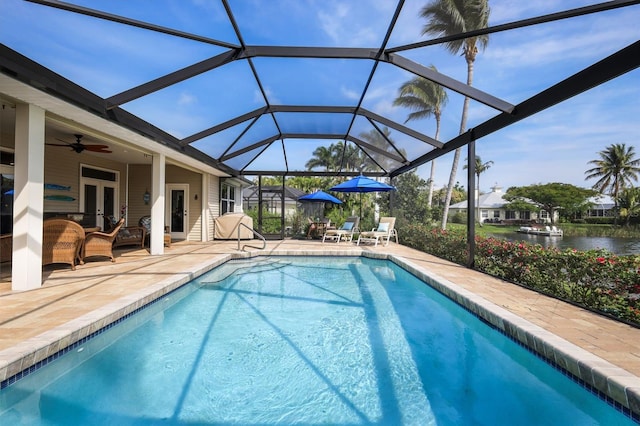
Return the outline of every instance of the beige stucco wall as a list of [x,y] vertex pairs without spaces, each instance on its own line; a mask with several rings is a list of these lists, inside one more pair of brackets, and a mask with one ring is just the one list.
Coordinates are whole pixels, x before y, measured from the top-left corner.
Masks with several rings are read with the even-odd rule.
[[147,165],[129,165],[128,203],[127,214],[127,223],[131,226],[137,226],[140,218],[146,215],[150,215],[151,204],[144,204],[143,196],[146,191],[151,192],[151,185],[152,173],[151,166]]
[[[194,241],[201,241],[202,207],[202,174],[173,165],[167,165],[165,172],[165,184],[185,184],[189,185],[188,204],[189,216],[187,226],[187,240]],[[128,215],[130,223],[136,224],[141,217],[150,214],[151,204],[144,204],[143,194],[147,191],[151,191],[152,170],[150,165],[129,165],[129,172],[130,179],[129,186],[129,192]]]
[[[151,192],[152,169],[150,165],[133,164],[128,166],[110,159],[108,154],[93,155],[86,153],[79,154],[65,148],[47,147],[45,151],[45,167],[44,174],[46,182],[70,187],[70,191],[45,190],[45,195],[65,195],[75,198],[71,201],[44,200],[44,212],[78,212],[82,210],[80,203],[80,171],[81,165],[114,171],[119,173],[117,196],[117,208],[126,204],[126,226],[136,226],[141,217],[150,214],[150,205],[144,203],[143,196],[146,191]],[[189,184],[188,204],[189,218],[187,226],[187,239],[193,241],[201,241],[202,233],[203,213],[209,216],[207,234],[212,240],[213,232],[213,219],[219,216],[219,177],[208,175],[207,193],[203,198],[203,174],[174,165],[167,165],[165,179],[167,184]]]
[[212,242],[214,235],[214,219],[220,216],[220,179],[216,176],[208,175],[208,198],[207,207],[205,211],[208,216],[208,240]]
[[126,183],[126,165],[110,160],[108,154],[92,155],[85,153],[79,153],[60,147],[46,147],[45,152],[44,175],[45,183],[57,184],[66,186],[70,186],[70,191],[45,190],[45,195],[67,195],[72,197],[76,200],[68,202],[64,201],[44,200],[44,212],[78,212],[82,210],[80,204],[80,169],[81,165],[119,172],[118,199],[118,206],[124,204]]

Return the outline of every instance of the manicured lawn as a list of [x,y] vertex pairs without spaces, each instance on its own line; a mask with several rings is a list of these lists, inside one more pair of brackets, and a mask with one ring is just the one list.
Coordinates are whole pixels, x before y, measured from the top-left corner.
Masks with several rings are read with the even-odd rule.
[[[615,227],[611,225],[595,224],[583,224],[563,223],[555,225],[563,230],[565,236],[607,237],[636,238],[640,238],[640,227]],[[516,232],[519,226],[507,226],[491,224],[485,224],[481,226],[476,225],[475,231],[477,236],[485,237],[488,235],[496,235]],[[452,230],[465,230],[467,225],[459,224],[449,224],[448,228]]]

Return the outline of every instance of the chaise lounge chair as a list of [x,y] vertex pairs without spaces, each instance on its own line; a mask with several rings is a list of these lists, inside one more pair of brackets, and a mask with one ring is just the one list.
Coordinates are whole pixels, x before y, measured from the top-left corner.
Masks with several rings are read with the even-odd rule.
[[346,218],[347,219],[340,229],[327,229],[324,234],[322,241],[324,244],[325,240],[334,240],[338,243],[343,240],[350,242],[353,240],[353,235],[359,231],[358,227],[359,225],[359,216],[354,216]]
[[397,231],[394,228],[396,217],[381,217],[377,228],[375,228],[370,231],[361,232],[356,245],[360,245],[361,242],[372,243],[377,246],[378,242],[383,241],[385,246],[388,244],[391,237],[395,237],[396,244],[398,242]]

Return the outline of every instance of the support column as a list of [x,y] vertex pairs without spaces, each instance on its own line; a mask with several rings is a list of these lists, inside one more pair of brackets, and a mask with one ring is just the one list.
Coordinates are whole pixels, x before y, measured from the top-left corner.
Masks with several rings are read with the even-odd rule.
[[468,254],[467,267],[473,269],[475,265],[475,232],[476,210],[476,197],[475,193],[476,183],[476,162],[475,139],[472,134],[472,140],[468,143],[467,164],[467,189],[468,193],[467,202],[467,238]]
[[152,168],[152,188],[151,199],[152,197],[151,219],[150,253],[153,255],[160,255],[164,253],[165,199],[165,180],[166,158],[165,154],[154,154]]
[[210,235],[209,228],[210,224],[209,215],[209,186],[210,176],[204,172],[202,175],[201,193],[200,197],[201,205],[201,241],[210,241]]
[[26,104],[17,104],[16,109],[14,185],[13,241],[12,278],[12,290],[22,291],[42,287],[42,252],[44,189],[44,153],[45,111],[37,106]]

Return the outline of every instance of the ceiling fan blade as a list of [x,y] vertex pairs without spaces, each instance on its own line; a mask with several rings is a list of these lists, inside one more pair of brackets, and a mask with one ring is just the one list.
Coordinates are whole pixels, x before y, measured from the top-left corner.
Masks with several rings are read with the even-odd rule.
[[110,147],[107,145],[83,145],[86,150],[89,151],[103,153],[111,153],[113,152],[108,149]]
[[69,144],[59,144],[47,143],[44,145],[54,146],[67,147],[71,147],[71,145]]

